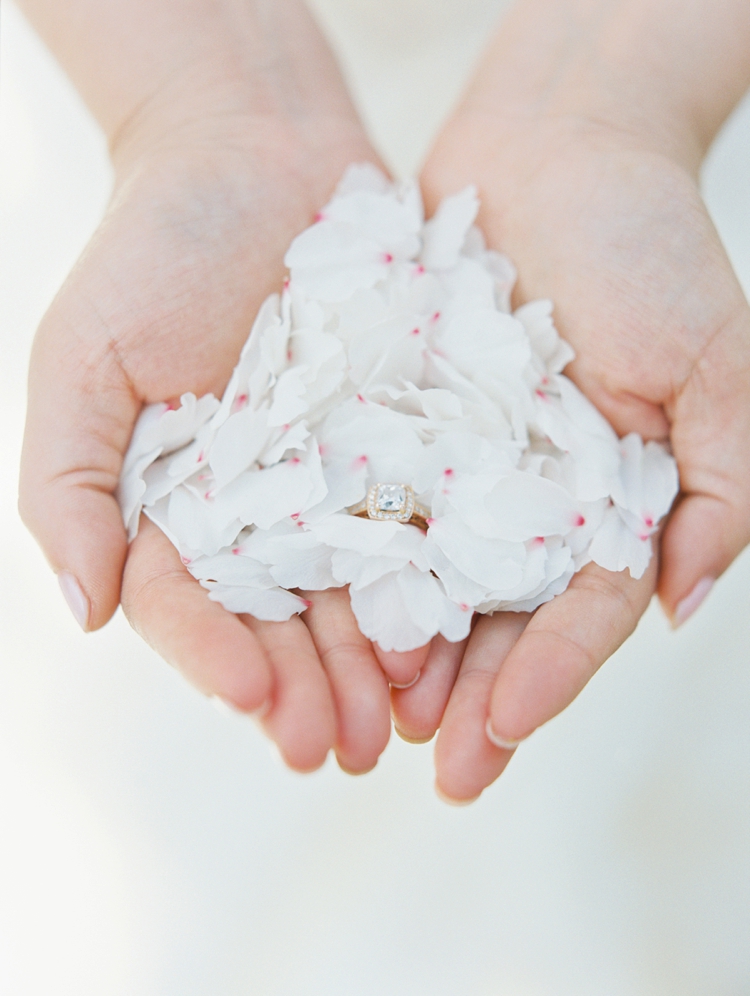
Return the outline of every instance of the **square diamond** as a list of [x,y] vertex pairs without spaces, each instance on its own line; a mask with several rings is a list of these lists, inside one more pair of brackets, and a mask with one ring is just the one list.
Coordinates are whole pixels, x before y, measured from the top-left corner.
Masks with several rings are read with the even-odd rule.
[[402,485],[388,484],[383,484],[378,486],[375,498],[375,506],[379,511],[388,512],[400,512],[404,507],[406,503],[406,490]]

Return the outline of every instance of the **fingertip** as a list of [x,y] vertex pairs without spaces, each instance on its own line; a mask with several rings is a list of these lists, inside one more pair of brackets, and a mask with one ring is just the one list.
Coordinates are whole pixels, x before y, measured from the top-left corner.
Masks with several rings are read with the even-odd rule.
[[688,495],[678,505],[665,530],[661,545],[661,570],[658,583],[658,595],[661,605],[673,628],[677,628],[695,612],[708,595],[714,583],[728,567],[750,539],[750,518],[734,509],[721,499],[707,495]]
[[455,797],[444,790],[436,780],[434,784],[434,790],[438,798],[443,802],[452,807],[465,807],[470,805],[481,797],[481,792],[470,797]]
[[111,494],[77,487],[64,494],[49,495],[48,508],[43,516],[24,511],[24,519],[41,546],[57,577],[62,594],[77,623],[84,632],[95,631],[107,623],[114,614],[119,604],[123,569],[127,552],[127,539],[117,503]]
[[406,652],[384,651],[376,642],[372,645],[378,661],[389,681],[395,688],[404,689],[411,687],[419,679],[420,673],[427,659],[430,647],[429,642],[421,647]]

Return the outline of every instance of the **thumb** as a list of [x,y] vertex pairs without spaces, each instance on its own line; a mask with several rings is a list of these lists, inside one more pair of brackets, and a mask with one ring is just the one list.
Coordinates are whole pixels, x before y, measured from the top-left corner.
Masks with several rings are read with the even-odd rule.
[[750,541],[750,311],[747,306],[716,336],[696,362],[689,377],[668,412],[672,423],[672,444],[680,472],[682,496],[666,528],[662,542],[662,567],[658,591],[663,607],[675,627],[685,621],[705,598],[714,582]]
[[98,629],[112,616],[119,602],[121,577],[128,543],[115,495],[122,459],[139,408],[95,308],[79,296],[70,295],[63,290],[45,318],[35,340],[30,364],[28,409],[21,467],[19,503],[20,515],[41,546],[59,580],[61,589],[77,621],[85,631]]

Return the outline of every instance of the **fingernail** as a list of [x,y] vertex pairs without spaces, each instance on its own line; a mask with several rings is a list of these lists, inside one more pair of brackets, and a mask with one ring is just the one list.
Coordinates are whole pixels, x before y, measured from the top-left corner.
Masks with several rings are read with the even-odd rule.
[[672,621],[672,626],[675,629],[682,625],[699,607],[705,599],[711,590],[716,580],[711,577],[704,577],[697,583],[689,594],[679,602],[676,607]]
[[391,687],[400,690],[404,690],[413,687],[419,679],[421,674],[421,669],[416,675],[410,682],[403,684],[399,684],[395,682],[391,682]]
[[377,761],[369,767],[361,769],[351,769],[344,765],[341,760],[337,757],[337,763],[342,772],[350,776],[358,777],[369,773],[374,770],[377,765]]
[[218,695],[212,695],[210,699],[215,708],[223,715],[238,715],[258,719],[264,718],[270,710],[272,702],[270,698],[264,701],[260,706],[253,710],[249,710],[241,709],[230,701],[225,699]]
[[491,743],[499,748],[507,750],[515,750],[522,741],[513,739],[503,738],[496,734],[491,724],[491,719],[488,717],[486,724],[486,734]]
[[90,611],[90,604],[88,599],[76,578],[70,572],[62,571],[57,576],[59,585],[63,595],[76,621],[84,631],[88,630]]
[[420,745],[430,742],[434,737],[434,733],[433,733],[426,737],[420,738],[415,738],[411,737],[398,728],[399,727],[394,724],[395,733],[404,741],[411,744]]
[[474,802],[479,798],[479,794],[473,797],[466,799],[458,799],[448,795],[435,782],[434,789],[436,794],[440,800],[449,805],[456,807],[462,807],[467,806]]

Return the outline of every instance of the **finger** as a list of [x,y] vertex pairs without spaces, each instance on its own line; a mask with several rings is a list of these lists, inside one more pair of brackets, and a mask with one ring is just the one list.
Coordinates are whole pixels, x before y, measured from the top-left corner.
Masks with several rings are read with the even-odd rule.
[[348,592],[343,589],[333,589],[326,591],[304,593],[313,605],[305,611],[305,621],[331,684],[338,718],[338,735],[335,747],[337,759],[343,769],[351,773],[363,773],[372,769],[387,744],[390,733],[390,719],[388,683],[374,654],[371,643],[360,631],[351,609]]
[[492,617],[483,616],[479,619],[469,639],[460,669],[443,717],[435,748],[436,786],[439,795],[447,801],[465,803],[472,801],[501,774],[512,755],[512,750],[500,749],[489,741],[486,734],[487,717],[492,688],[501,666],[527,624],[528,614],[502,613]]
[[196,687],[207,695],[216,695],[240,710],[251,711],[263,709],[269,701],[272,689],[272,676],[269,661],[259,641],[237,617],[209,599],[207,593],[188,573],[171,543],[154,524],[142,517],[139,533],[131,545],[123,580],[122,602],[124,611],[133,628],[169,663],[175,667]]
[[648,605],[654,590],[659,558],[655,554],[644,576],[638,581],[633,580],[627,571],[616,573],[607,571],[595,564],[589,564],[573,577],[567,590],[539,608],[532,618],[521,637],[502,665],[492,691],[488,734],[496,744],[515,745],[570,704],[602,664],[629,636]]
[[384,651],[378,644],[374,642],[373,649],[377,659],[392,685],[397,688],[408,688],[418,681],[429,652],[430,643],[409,652]]
[[285,622],[260,621],[244,615],[243,620],[262,645],[271,663],[275,679],[271,707],[260,719],[263,729],[277,745],[286,764],[297,771],[313,771],[323,764],[337,737],[337,718],[332,692],[312,639],[304,622],[297,615]]
[[679,466],[683,496],[666,528],[662,544],[662,570],[659,582],[659,595],[665,611],[675,625],[679,625],[695,610],[718,578],[750,540],[750,337],[750,312],[744,306],[741,313],[700,359],[669,413],[673,419],[672,443]]
[[93,332],[97,319],[92,314],[59,315],[53,307],[35,342],[30,366],[28,411],[20,477],[19,512],[60,579],[61,587],[75,617],[84,630],[95,630],[109,619],[117,607],[127,541],[115,494],[122,458],[138,408],[113,353],[108,350],[106,335],[102,345],[87,344],[80,328],[66,336],[60,325],[76,320]]
[[432,642],[418,682],[406,689],[400,690],[392,685],[391,698],[391,709],[396,731],[403,740],[415,743],[424,743],[432,739],[440,724],[468,642],[451,643],[438,635]]

